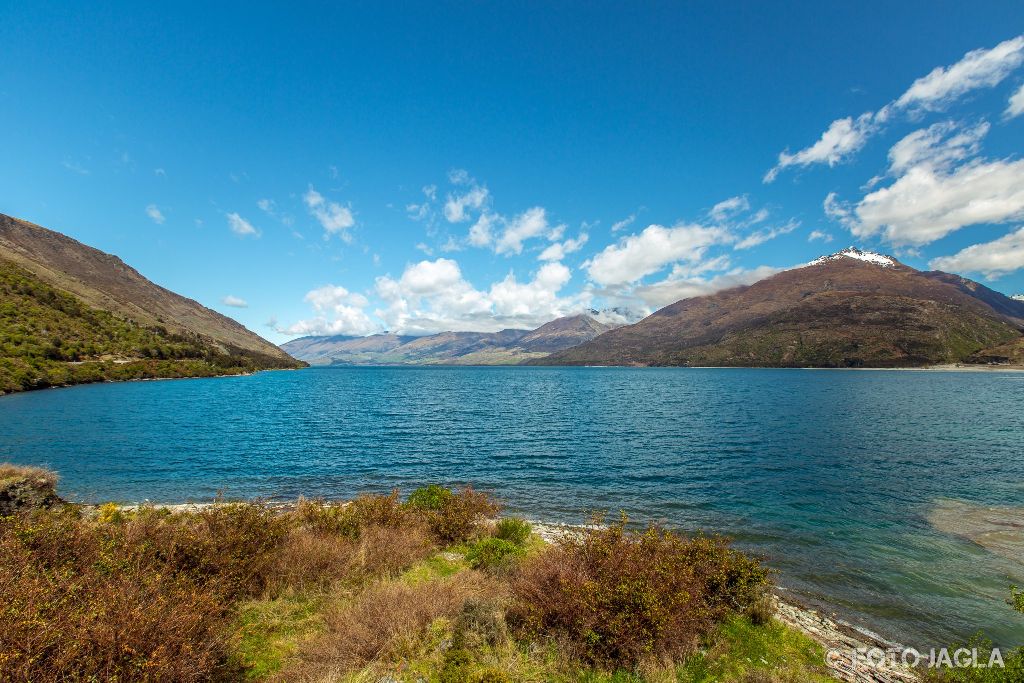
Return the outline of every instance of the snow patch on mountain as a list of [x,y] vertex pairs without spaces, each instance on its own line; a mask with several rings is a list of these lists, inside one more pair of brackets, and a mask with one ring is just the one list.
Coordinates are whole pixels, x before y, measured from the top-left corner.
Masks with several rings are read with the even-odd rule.
[[852,246],[830,255],[820,257],[807,264],[809,266],[818,265],[833,261],[837,261],[846,258],[850,258],[874,264],[883,267],[892,267],[896,266],[898,262],[891,257],[875,252],[862,250]]

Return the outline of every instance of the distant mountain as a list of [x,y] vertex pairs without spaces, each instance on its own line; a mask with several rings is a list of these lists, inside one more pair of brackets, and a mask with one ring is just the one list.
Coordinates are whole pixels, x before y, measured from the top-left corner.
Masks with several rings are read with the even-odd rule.
[[616,326],[596,321],[588,315],[581,314],[552,321],[534,330],[508,329],[493,333],[469,332],[447,332],[421,337],[405,337],[392,334],[381,334],[364,337],[339,337],[317,336],[299,338],[283,344],[281,348],[296,357],[315,365],[344,364],[414,364],[482,365],[514,364],[588,341]]
[[939,272],[922,272],[906,266],[892,257],[851,248],[780,273],[750,285],[674,303],[635,324],[614,329],[586,343],[529,362],[537,364],[846,367],[898,367],[960,362],[1007,362],[1020,347],[1024,326],[1024,304],[960,276]]
[[151,282],[116,257],[97,250],[61,234],[0,213],[0,392],[100,380],[228,374],[268,368],[299,367],[303,365],[237,322]]

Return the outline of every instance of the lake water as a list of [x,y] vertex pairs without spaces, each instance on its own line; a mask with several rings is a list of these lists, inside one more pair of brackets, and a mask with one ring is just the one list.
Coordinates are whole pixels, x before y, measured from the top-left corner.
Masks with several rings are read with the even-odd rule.
[[686,529],[700,528],[730,534],[744,547],[763,554],[779,572],[778,582],[807,602],[829,605],[850,621],[922,650],[983,629],[1000,645],[1024,643],[1024,619],[1005,604],[1010,583],[1024,584],[1021,561],[930,526],[930,511],[950,500],[979,505],[1024,506],[1024,373],[723,369],[535,368],[338,368],[266,373],[245,377],[95,385],[14,395],[0,399],[0,460],[52,466],[62,474],[61,494],[78,501],[203,501],[222,491],[229,497],[341,497],[431,483],[470,483],[498,494],[513,511],[537,519],[581,523],[594,510],[626,510],[635,520],[656,520]]

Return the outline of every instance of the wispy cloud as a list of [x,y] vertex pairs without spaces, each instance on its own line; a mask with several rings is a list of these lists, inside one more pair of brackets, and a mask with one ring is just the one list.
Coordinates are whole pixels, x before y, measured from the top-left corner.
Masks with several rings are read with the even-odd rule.
[[253,236],[258,237],[260,233],[252,224],[235,212],[227,214],[228,225],[231,231],[240,236]]
[[311,185],[303,196],[303,200],[309,211],[316,219],[324,230],[324,239],[328,239],[333,235],[338,235],[344,242],[352,242],[352,237],[350,230],[355,224],[355,219],[350,207],[344,206],[336,202],[329,201]]
[[66,159],[61,162],[61,164],[64,168],[74,173],[81,175],[89,175],[90,171],[79,163],[70,159]]
[[929,264],[931,268],[957,272],[979,272],[992,279],[1024,268],[1024,226],[996,240],[986,243],[972,245],[951,256],[935,258]]
[[159,208],[154,204],[149,204],[145,209],[146,214],[155,224],[162,225],[165,221],[165,217]]
[[248,308],[248,302],[243,299],[229,294],[222,299],[222,303],[227,306],[237,308]]

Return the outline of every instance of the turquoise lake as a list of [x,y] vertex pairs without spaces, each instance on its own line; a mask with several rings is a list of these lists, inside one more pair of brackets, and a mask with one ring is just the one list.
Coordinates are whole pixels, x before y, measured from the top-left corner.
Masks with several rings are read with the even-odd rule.
[[626,510],[633,519],[730,534],[743,547],[767,557],[781,585],[805,603],[829,606],[845,619],[920,650],[983,630],[1000,645],[1024,644],[1024,618],[1006,606],[1010,583],[1024,584],[1023,560],[993,551],[930,524],[934,509],[953,500],[979,506],[1024,506],[1024,373],[721,369],[364,367],[271,372],[244,377],[93,385],[0,397],[0,460],[51,466],[61,474],[61,495],[79,501],[208,501],[220,491],[234,498],[347,497],[362,491],[408,490],[423,483],[468,484],[494,492],[515,512],[534,519],[583,523],[593,510]]

